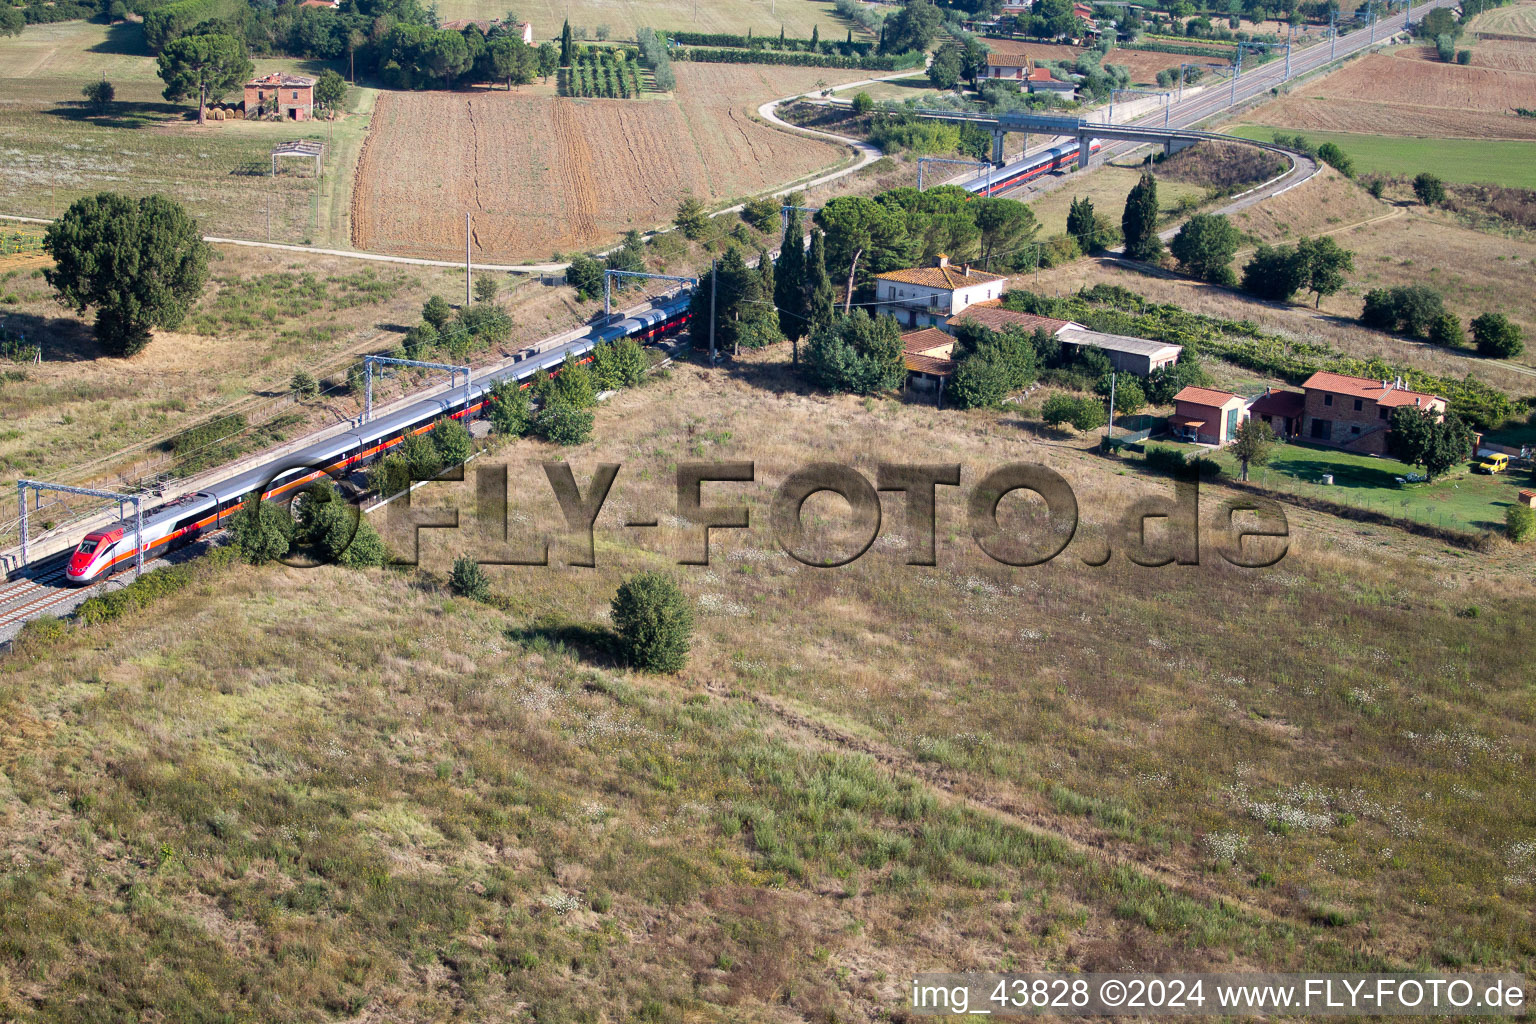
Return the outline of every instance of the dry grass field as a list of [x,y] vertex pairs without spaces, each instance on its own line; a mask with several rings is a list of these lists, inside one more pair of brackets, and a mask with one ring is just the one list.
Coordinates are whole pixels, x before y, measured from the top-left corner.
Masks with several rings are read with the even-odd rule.
[[[1142,84],[1155,83],[1157,72],[1170,68],[1177,69],[1182,61],[1191,59],[1174,54],[1116,47],[1104,62],[1125,66],[1130,71],[1133,83]],[[1027,56],[1037,61],[1072,62],[1083,52],[1083,48],[1060,44],[1039,43],[1014,40],[989,39],[985,41],[992,52],[1002,55]],[[1229,60],[1219,57],[1202,58],[1203,62],[1227,65]]]
[[1293,242],[1300,237],[1334,233],[1345,227],[1381,217],[1400,215],[1399,209],[1375,199],[1364,189],[1324,164],[1316,176],[1301,186],[1237,212],[1229,218],[1248,238],[1269,243]]
[[[462,303],[463,273],[422,267],[400,268],[345,259],[221,246],[204,295],[177,332],[158,332],[146,350],[127,360],[98,357],[89,322],[57,305],[36,267],[11,272],[0,263],[0,292],[18,301],[4,306],[6,326],[43,345],[44,361],[38,365],[1,363],[0,404],[7,412],[0,435],[0,475],[41,477],[62,482],[86,482],[142,459],[152,444],[215,414],[269,409],[298,369],[320,377],[344,370],[355,355],[388,350],[420,316],[421,303],[432,293]],[[526,283],[510,291],[504,284],[502,301],[516,324],[509,349],[581,324],[584,314],[573,302],[573,291]],[[358,397],[333,392],[298,408],[282,408],[289,436],[358,415]],[[395,393],[395,385],[379,382],[384,400]]]
[[[135,195],[163,192],[178,199],[215,235],[292,243],[346,245],[353,172],[375,92],[351,89],[346,116],[334,123],[280,124],[234,121],[195,125],[195,105],[164,101],[154,59],[145,52],[138,26],[67,22],[27,27],[20,36],[0,39],[0,214],[53,217],[77,197],[108,189]],[[330,143],[324,179],[293,164],[271,177],[269,151],[273,143],[298,137]],[[106,75],[118,97],[111,110],[102,116],[88,112],[81,101],[81,87]],[[320,66],[302,61],[256,60],[257,72],[288,70],[314,74]]]
[[690,191],[708,204],[746,196],[849,160],[845,147],[774,129],[753,119],[758,102],[812,88],[819,81],[855,81],[866,74],[819,69],[679,64],[675,97],[644,101],[576,100],[554,96],[549,90],[387,94],[377,104],[354,195],[353,242],[359,248],[407,255],[452,258],[463,255],[462,210],[475,212],[475,257],[490,262],[536,259],[610,243],[629,228],[648,229],[669,223],[682,196]]
[[[1127,195],[1140,179],[1141,168],[1104,165],[1028,202],[1041,225],[1040,238],[1065,233],[1069,207],[1074,199],[1085,197],[1092,201],[1096,212],[1107,214],[1117,225]],[[1181,201],[1197,204],[1208,192],[1204,186],[1167,180],[1159,176],[1158,193],[1160,204],[1169,209],[1177,207]]]
[[[722,372],[679,366],[668,381],[621,395],[597,413],[597,442],[564,452],[582,481],[600,460],[624,464],[597,528],[597,569],[491,568],[499,608],[454,598],[433,582],[472,540],[473,483],[430,485],[413,503],[460,507],[464,529],[423,533],[423,575],[391,571],[225,569],[149,610],[0,662],[0,859],[0,1015],[110,1020],[168,1011],[180,1019],[815,1021],[899,1019],[911,973],[931,969],[1518,969],[1536,955],[1526,910],[1532,898],[1530,632],[1519,628],[1534,588],[1496,555],[1475,557],[1374,527],[1293,515],[1291,554],[1268,571],[1228,568],[1208,545],[1198,567],[1089,566],[1136,495],[1167,493],[1168,482],[1084,453],[1085,441],[1022,432],[1013,413],[939,414],[931,406],[806,395],[774,351]],[[1068,477],[1086,521],[1062,559],[1013,570],[982,558],[967,535],[962,494],[940,488],[937,567],[906,567],[902,499],[887,495],[885,535],[863,559],[836,571],[802,567],[775,546],[766,505],[788,470],[822,459],[960,462],[966,487],[1009,460],[1041,461]],[[698,625],[690,667],[673,679],[618,669],[606,652],[608,598],[626,572],[672,566],[695,605]],[[753,459],[757,483],[707,486],[706,504],[749,504],[752,530],[716,532],[709,567],[676,568],[677,552],[698,553],[698,530],[672,518],[674,465],[686,459]],[[538,464],[552,453],[526,441],[487,459],[509,465],[515,540],[561,521]],[[806,507],[821,529],[845,513],[822,495]],[[623,529],[626,516],[663,512],[660,531]],[[1030,523],[1017,496],[1003,506],[1011,528]]]
[[[557,39],[564,19],[593,33],[598,26],[608,25],[614,39],[633,40],[638,27],[743,34],[752,29],[757,36],[777,35],[782,25],[789,36],[808,38],[817,28],[821,39],[843,39],[850,24],[835,16],[831,4],[812,0],[695,0],[686,3],[675,0],[575,0],[571,1],[535,0],[515,7],[518,18],[532,22],[537,40]],[[503,0],[440,0],[438,8],[442,20],[500,18],[507,9]],[[856,38],[866,35],[860,30],[855,30]]]
[[1411,49],[1406,56],[1400,53],[1377,53],[1353,62],[1325,78],[1301,84],[1295,90],[1245,115],[1245,119],[1293,129],[1426,137],[1518,139],[1536,139],[1536,121],[1513,114],[1516,107],[1536,108],[1536,75],[1487,67],[1458,65],[1424,61]]

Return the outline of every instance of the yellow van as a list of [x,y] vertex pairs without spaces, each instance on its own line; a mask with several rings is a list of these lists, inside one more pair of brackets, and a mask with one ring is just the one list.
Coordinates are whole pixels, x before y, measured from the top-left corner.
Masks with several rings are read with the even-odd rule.
[[1496,474],[1507,470],[1509,465],[1509,456],[1501,453],[1495,453],[1487,456],[1474,467],[1474,471],[1490,474]]

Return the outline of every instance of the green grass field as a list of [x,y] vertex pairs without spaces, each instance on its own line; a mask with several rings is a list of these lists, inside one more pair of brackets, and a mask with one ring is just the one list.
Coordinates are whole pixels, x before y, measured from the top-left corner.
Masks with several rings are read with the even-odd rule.
[[[1536,141],[1411,138],[1345,133],[1305,132],[1306,137],[1315,144],[1334,142],[1352,158],[1357,173],[1380,173],[1411,176],[1426,170],[1452,182],[1494,184],[1513,187],[1536,188]],[[1239,125],[1225,131],[1250,139],[1272,141],[1276,134],[1295,134],[1286,130],[1265,126]]]
[[[1304,443],[1277,444],[1269,464],[1250,468],[1251,481],[1291,493],[1333,501],[1430,524],[1471,531],[1502,530],[1505,508],[1513,502],[1519,488],[1530,483],[1525,473],[1512,473],[1491,476],[1472,473],[1470,463],[1458,466],[1431,483],[1399,485],[1396,478],[1423,471],[1394,459],[1372,457]],[[1236,459],[1224,450],[1213,457],[1235,478],[1240,470]],[[1333,474],[1333,485],[1321,483],[1324,474]],[[1193,451],[1195,446],[1179,446]]]

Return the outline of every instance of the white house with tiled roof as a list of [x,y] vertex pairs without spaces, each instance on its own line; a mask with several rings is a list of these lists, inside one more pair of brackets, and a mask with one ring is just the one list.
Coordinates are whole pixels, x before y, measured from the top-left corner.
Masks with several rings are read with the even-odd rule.
[[952,266],[946,255],[940,255],[933,267],[904,269],[880,274],[875,277],[877,307],[879,311],[905,321],[912,328],[941,325],[951,316],[975,304],[999,298],[1007,288],[1007,277],[973,269],[968,265]]

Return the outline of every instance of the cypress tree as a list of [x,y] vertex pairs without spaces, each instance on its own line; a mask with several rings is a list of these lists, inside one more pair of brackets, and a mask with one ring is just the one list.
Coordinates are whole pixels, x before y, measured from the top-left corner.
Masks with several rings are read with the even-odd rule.
[[806,292],[808,299],[808,314],[811,331],[831,324],[833,319],[834,293],[831,281],[826,268],[824,233],[818,229],[812,232],[810,249],[806,272]]
[[852,36],[852,32],[850,27],[847,33],[846,43],[849,47],[851,52],[851,44],[853,43]]
[[1067,223],[1067,233],[1077,240],[1084,252],[1090,252],[1098,247],[1097,228],[1094,209],[1091,200],[1086,197],[1078,198],[1074,197],[1070,207]]
[[781,332],[794,343],[808,333],[807,268],[803,229],[799,210],[790,209],[777,267],[773,299],[777,307]]
[[818,48],[819,42],[819,24],[817,25],[813,25],[813,31],[811,39],[811,48],[813,52]]
[[569,20],[566,18],[561,33],[561,39],[560,62],[561,66],[571,66],[573,53],[573,38]]
[[1122,226],[1126,257],[1138,260],[1155,260],[1162,254],[1163,246],[1157,234],[1158,201],[1155,178],[1149,173],[1143,173],[1139,182],[1128,194],[1122,219]]
[[772,260],[765,249],[760,249],[758,266],[759,290],[763,301],[773,301],[775,293],[775,268]]
[[781,31],[779,39],[779,49],[781,50],[785,49],[786,38],[784,26],[781,23]]

